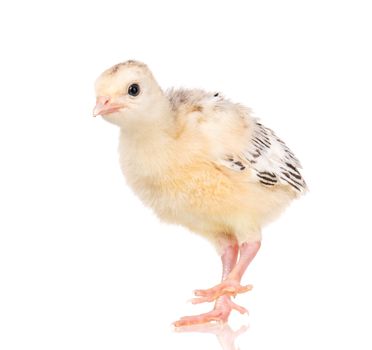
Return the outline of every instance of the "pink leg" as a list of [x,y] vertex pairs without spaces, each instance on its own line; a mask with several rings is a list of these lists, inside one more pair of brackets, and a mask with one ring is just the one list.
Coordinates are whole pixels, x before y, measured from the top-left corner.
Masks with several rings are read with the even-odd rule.
[[221,256],[222,266],[222,281],[226,279],[229,274],[233,269],[235,266],[237,262],[238,252],[238,246],[236,242],[235,244],[229,245],[224,251],[223,255]]
[[[225,249],[224,253],[221,257],[223,269],[222,274],[222,278],[221,282],[225,281],[236,265],[237,261],[238,253],[239,249],[237,244],[232,245],[234,246],[230,246]],[[227,320],[228,316],[233,308],[241,313],[247,312],[247,310],[232,302],[230,296],[222,295],[217,298],[215,303],[214,310],[222,310],[222,315],[221,315],[224,320]],[[194,299],[192,303],[198,303],[199,299]]]
[[240,258],[237,264],[238,248],[237,243],[230,244],[226,247],[221,258],[223,267],[222,280],[221,284],[204,291],[199,290],[194,293],[201,298],[196,298],[191,301],[195,304],[203,302],[216,300],[214,308],[211,312],[195,316],[187,316],[174,323],[176,327],[192,325],[204,323],[212,321],[221,321],[226,322],[232,310],[234,309],[241,313],[247,313],[246,309],[232,302],[230,296],[252,289],[251,286],[242,287],[239,283],[244,272],[247,267],[256,254],[260,246],[260,242],[254,243],[244,243],[240,248]]
[[261,245],[261,244],[260,240],[256,242],[249,243],[247,242],[243,243],[240,247],[240,252],[239,263],[235,265],[234,269],[233,269],[228,277],[231,278],[236,279],[240,281],[247,268],[253,259],[256,255]]
[[212,288],[204,290],[196,290],[195,295],[200,298],[196,298],[192,301],[195,303],[209,302],[215,300],[223,295],[234,296],[240,293],[243,293],[252,289],[252,285],[241,286],[240,282],[243,275],[248,266],[251,262],[257,253],[260,247],[261,243],[260,241],[251,243],[245,242],[240,247],[240,254],[239,261],[232,270],[227,276],[221,283]]
[[[207,313],[202,314],[193,316],[189,316],[183,317],[179,320],[174,323],[175,327],[179,327],[200,324],[212,321],[219,321],[223,318],[227,319],[228,315],[230,314],[231,308],[228,303],[231,299],[227,296],[222,296],[216,300],[215,306],[213,310]],[[231,244],[227,245],[221,258],[222,264],[222,281],[225,280],[236,264],[237,260],[238,252],[238,246],[236,242],[231,242]]]

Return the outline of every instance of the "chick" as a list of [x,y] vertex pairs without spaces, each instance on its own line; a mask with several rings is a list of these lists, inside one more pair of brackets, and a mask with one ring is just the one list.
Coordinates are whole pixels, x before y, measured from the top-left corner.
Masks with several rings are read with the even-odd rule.
[[103,72],[96,81],[96,105],[93,111],[94,116],[101,115],[104,119],[120,127],[119,155],[121,167],[128,184],[145,204],[153,209],[160,219],[170,223],[179,224],[207,238],[216,248],[221,257],[223,267],[222,282],[209,289],[195,291],[194,304],[205,302],[215,302],[213,310],[200,315],[183,317],[173,324],[180,326],[199,324],[214,321],[226,322],[233,308],[242,314],[248,311],[234,302],[230,298],[251,289],[252,285],[241,285],[242,276],[259,249],[261,242],[261,228],[270,221],[276,218],[291,201],[306,191],[306,184],[299,170],[300,164],[292,152],[274,132],[252,117],[249,109],[224,98],[218,93],[210,93],[200,90],[170,89],[165,93],[159,86],[147,66],[140,62],[131,60],[116,65]]

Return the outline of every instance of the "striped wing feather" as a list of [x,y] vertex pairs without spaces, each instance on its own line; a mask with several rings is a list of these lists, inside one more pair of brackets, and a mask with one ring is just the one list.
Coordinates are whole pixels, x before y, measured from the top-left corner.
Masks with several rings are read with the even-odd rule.
[[248,163],[249,168],[253,169],[253,175],[255,180],[266,186],[271,187],[279,184],[284,185],[288,185],[298,192],[302,192],[306,190],[306,184],[299,170],[301,167],[300,163],[291,150],[286,145],[271,129],[267,128],[257,121],[255,121],[255,127],[249,144],[239,157],[227,156],[223,164],[236,171],[244,171],[245,167],[243,163]]

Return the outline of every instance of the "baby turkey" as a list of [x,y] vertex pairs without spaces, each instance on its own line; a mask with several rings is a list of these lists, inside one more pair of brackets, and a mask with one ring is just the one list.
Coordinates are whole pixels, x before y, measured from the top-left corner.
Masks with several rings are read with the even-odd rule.
[[245,271],[260,247],[261,229],[265,224],[277,217],[288,204],[306,190],[306,184],[299,171],[300,165],[293,153],[275,133],[253,118],[249,109],[226,99],[217,93],[210,93],[200,90],[172,89],[163,93],[146,64],[131,60],[116,65],[103,72],[96,81],[96,105],[93,112],[94,116],[100,115],[106,120],[120,127],[120,139],[119,150],[121,167],[128,184],[146,205],[152,208],[159,218],[167,222],[180,224],[205,237],[214,245],[221,256],[223,267],[222,282],[209,289],[195,291],[194,304],[215,301],[214,310],[204,314],[184,317],[174,323],[176,327],[214,321],[226,322],[233,308],[243,314],[247,310],[233,302],[230,297],[250,290],[252,286],[242,286],[240,282]]

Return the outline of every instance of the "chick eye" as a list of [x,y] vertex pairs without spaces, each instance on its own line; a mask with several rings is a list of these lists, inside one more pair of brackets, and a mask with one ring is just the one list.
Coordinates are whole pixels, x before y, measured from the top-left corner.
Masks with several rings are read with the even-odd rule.
[[140,90],[140,89],[139,85],[135,83],[136,84],[131,84],[128,89],[128,94],[132,96],[137,96],[139,94]]

